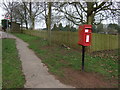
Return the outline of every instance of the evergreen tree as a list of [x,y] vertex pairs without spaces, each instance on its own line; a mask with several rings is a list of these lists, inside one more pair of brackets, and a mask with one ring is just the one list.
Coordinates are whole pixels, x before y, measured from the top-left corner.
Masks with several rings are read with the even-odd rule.
[[120,32],[120,26],[116,24],[109,24],[107,28],[111,30],[117,30],[119,34]]
[[96,26],[94,25],[92,25],[92,31],[93,33],[97,33],[98,32]]
[[70,25],[66,25],[64,28],[64,31],[70,31]]
[[63,31],[64,27],[63,29],[62,23],[60,23],[58,29],[61,31]]
[[70,29],[70,31],[75,32],[77,31],[75,27],[74,29],[73,25]]
[[103,24],[99,24],[98,26],[97,24],[97,32],[104,32],[103,28]]
[[58,28],[56,24],[54,24],[52,31],[57,31]]

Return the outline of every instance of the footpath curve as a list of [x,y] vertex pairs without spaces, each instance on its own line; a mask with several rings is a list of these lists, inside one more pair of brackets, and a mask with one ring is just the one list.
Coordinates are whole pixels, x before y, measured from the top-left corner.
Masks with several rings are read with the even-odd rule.
[[26,88],[74,88],[74,87],[62,84],[59,80],[56,80],[54,76],[49,73],[48,72],[48,68],[41,62],[40,58],[38,58],[32,50],[28,48],[28,44],[22,40],[10,34],[9,33],[8,38],[12,38],[16,39],[16,46],[18,50],[19,56],[22,63],[22,69],[25,76],[26,82],[24,86]]

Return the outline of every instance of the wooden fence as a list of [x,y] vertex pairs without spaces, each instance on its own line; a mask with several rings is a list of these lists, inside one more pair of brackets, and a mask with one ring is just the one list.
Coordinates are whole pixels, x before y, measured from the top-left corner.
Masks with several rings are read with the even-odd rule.
[[[87,51],[89,52],[96,51],[107,50],[118,49],[118,35],[114,35],[102,34],[92,33],[92,45],[90,46],[88,46]],[[77,44],[78,40],[78,32],[61,31],[60,31],[53,31],[51,32],[52,36],[51,34],[52,38],[51,36],[52,43],[53,43],[60,44],[58,45],[64,44],[70,47],[77,49],[81,49],[81,46]],[[49,37],[47,37],[48,35],[47,31],[43,31],[29,30],[23,30],[23,33],[36,36],[46,39]]]

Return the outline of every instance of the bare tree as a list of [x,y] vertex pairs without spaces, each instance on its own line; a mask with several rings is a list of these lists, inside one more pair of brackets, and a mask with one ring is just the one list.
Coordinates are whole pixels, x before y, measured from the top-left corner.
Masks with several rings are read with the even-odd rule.
[[[21,23],[25,23],[26,24],[26,28],[28,28],[28,22],[31,29],[34,29],[35,25],[35,21],[37,21],[38,16],[44,11],[42,7],[41,9],[42,5],[41,2],[25,2],[22,0],[20,1],[22,2],[11,2],[3,3],[3,7],[5,11],[6,10],[11,16],[11,22],[13,18],[15,21],[20,21]],[[13,16],[14,14],[14,18]]]
[[[11,21],[11,22],[15,21],[16,22],[20,22],[22,26],[24,22],[27,22],[27,18],[24,16],[27,14],[24,13],[26,9],[24,7],[21,2],[5,2],[7,3],[3,2],[2,4],[2,8],[10,15]],[[26,23],[26,29],[28,27]]]
[[50,2],[44,2],[42,3],[44,10],[43,8],[44,12],[41,14],[40,18],[44,20],[45,20],[46,27],[48,31],[48,37],[49,45],[51,45],[51,27],[55,26],[54,25],[54,24],[59,23],[61,23],[59,22],[63,19],[62,15],[58,15],[59,13],[55,11],[55,7],[56,9],[55,4],[56,3]]
[[25,4],[19,3],[15,9],[14,7],[14,13],[13,11],[14,15],[15,19],[16,17],[16,22],[21,22],[21,27],[24,23],[26,25],[26,29],[28,29],[28,17],[25,6],[23,5]]
[[42,7],[41,9],[42,5],[41,2],[29,2],[25,5],[24,1],[23,3],[28,13],[29,19],[30,23],[29,21],[30,25],[30,28],[33,29],[34,29],[35,25],[35,21],[40,14],[44,11]]
[[65,14],[65,17],[70,21],[77,25],[84,24],[97,24],[102,23],[100,22],[110,17],[115,17],[116,15],[115,11],[116,12],[120,9],[116,7],[114,7],[114,2],[112,2],[109,0],[103,0],[105,1],[95,2],[88,2],[84,1],[78,2],[66,2],[59,4],[57,9],[55,9]]
[[21,2],[23,3],[22,7],[23,5],[24,16],[24,20],[26,27],[27,30],[28,28],[28,16],[26,8],[26,2]]
[[[61,15],[61,12],[55,10],[56,7],[57,9],[56,5],[58,5],[54,2],[50,2],[52,3],[51,8],[52,9],[51,14],[51,29],[54,25],[55,24],[59,24],[61,20],[65,18],[63,15],[62,13]],[[48,30],[48,22],[47,24],[48,20],[48,2],[42,2],[42,6],[43,4],[42,8],[44,8],[44,12],[40,15],[39,16],[40,19],[45,21],[46,27]]]
[[14,9],[17,7],[18,3],[16,2],[7,2],[6,4],[4,1],[1,7],[5,10],[6,10],[9,15],[10,15],[11,21],[11,23],[14,17],[13,16]]

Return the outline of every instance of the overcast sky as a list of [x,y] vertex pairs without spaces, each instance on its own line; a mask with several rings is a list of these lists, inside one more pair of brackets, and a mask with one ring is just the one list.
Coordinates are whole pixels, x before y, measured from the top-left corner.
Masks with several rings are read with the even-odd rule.
[[[1,20],[5,18],[4,17],[3,15],[5,15],[5,11],[0,7],[0,26],[1,24]],[[36,30],[38,28],[45,28],[45,23],[37,23],[35,26]],[[109,20],[105,20],[101,23],[106,24],[113,23],[117,23],[117,21]]]
[[3,15],[5,13],[3,9],[0,7],[0,23],[1,25],[1,20],[5,18],[1,15]]
[[[4,16],[2,16],[6,14],[5,10],[3,10],[0,6],[0,26],[1,24],[1,20],[4,19]],[[36,26],[35,28],[45,28],[45,25],[43,24],[36,23],[35,27]]]

